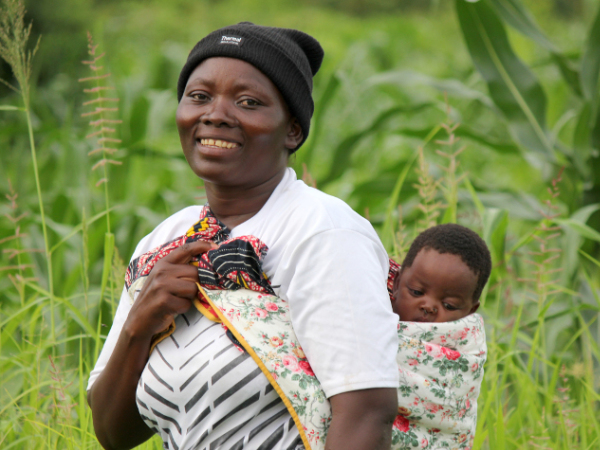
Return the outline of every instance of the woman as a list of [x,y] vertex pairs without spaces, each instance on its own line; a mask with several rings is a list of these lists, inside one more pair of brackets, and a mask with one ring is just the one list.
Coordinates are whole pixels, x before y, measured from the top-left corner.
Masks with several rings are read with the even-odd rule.
[[[396,322],[386,289],[388,258],[371,225],[341,201],[306,186],[287,165],[290,156],[307,138],[313,109],[312,78],[321,64],[323,52],[317,40],[299,31],[242,23],[210,33],[193,48],[178,80],[179,105],[176,120],[185,157],[195,174],[203,179],[211,212],[229,230],[230,236],[255,235],[270,247],[262,266],[277,295],[289,302],[295,332],[332,406],[333,416],[326,442],[327,449],[386,449],[390,447],[391,424],[397,412]],[[159,432],[166,448],[257,449],[302,449],[301,441],[285,407],[255,364],[230,341],[225,332],[189,306],[197,294],[198,269],[188,264],[191,258],[212,248],[208,242],[198,241],[175,250],[156,264],[132,306],[126,293],[122,296],[114,322],[87,388],[97,437],[105,448],[132,448]],[[192,206],[172,215],[139,243],[134,258],[184,233],[198,218],[202,207]],[[148,356],[152,337],[166,328],[176,316],[176,332]]]

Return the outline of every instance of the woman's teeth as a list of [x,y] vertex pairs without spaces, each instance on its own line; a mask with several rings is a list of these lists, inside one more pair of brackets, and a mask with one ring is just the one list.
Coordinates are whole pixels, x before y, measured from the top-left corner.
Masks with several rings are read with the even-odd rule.
[[216,139],[218,140],[212,139],[201,139],[200,141],[202,145],[213,146],[221,148],[226,148],[230,149],[235,147],[239,147],[237,143],[229,142],[222,140]]

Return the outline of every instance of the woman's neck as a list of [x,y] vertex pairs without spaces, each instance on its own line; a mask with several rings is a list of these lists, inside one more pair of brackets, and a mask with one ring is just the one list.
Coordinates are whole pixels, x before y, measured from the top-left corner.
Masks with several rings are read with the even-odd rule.
[[286,171],[282,171],[265,182],[250,188],[242,188],[234,186],[220,186],[209,182],[205,182],[205,188],[209,206],[213,214],[225,225],[231,230],[238,225],[248,220],[260,211],[282,179]]

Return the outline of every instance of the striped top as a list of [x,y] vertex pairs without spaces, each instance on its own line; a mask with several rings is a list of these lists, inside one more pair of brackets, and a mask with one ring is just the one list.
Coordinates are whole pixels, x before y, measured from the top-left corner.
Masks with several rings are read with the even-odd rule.
[[248,354],[234,345],[221,325],[210,321],[193,307],[189,312],[176,318],[176,330],[171,336],[158,344],[152,353],[140,379],[137,391],[137,402],[140,415],[147,425],[162,437],[164,449],[199,450],[304,450],[298,431],[287,409],[262,372]]

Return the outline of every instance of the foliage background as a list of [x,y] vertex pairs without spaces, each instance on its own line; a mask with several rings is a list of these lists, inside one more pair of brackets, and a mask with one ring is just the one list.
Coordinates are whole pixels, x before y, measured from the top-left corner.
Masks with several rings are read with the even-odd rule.
[[[3,249],[0,270],[1,344],[0,445],[4,448],[96,448],[89,412],[85,405],[85,382],[110,323],[120,289],[123,268],[139,239],[170,214],[189,204],[204,201],[202,188],[183,160],[174,121],[176,79],[189,50],[200,37],[219,27],[245,20],[266,25],[300,28],[319,39],[327,55],[315,82],[316,110],[309,140],[291,162],[300,175],[306,167],[320,189],[342,198],[374,224],[391,254],[401,257],[405,245],[428,222],[457,221],[482,233],[493,251],[494,269],[482,310],[488,326],[490,354],[480,408],[476,448],[596,448],[600,445],[599,376],[600,163],[594,130],[599,129],[598,88],[587,98],[556,61],[562,61],[579,81],[589,48],[600,54],[600,35],[593,34],[600,6],[598,1],[481,0],[478,4],[445,1],[373,0],[300,0],[291,5],[280,0],[128,1],[66,0],[47,2],[27,1],[27,21],[33,20],[31,47],[42,34],[31,77],[31,112],[48,237],[44,238],[25,118],[19,111],[0,111],[0,190],[18,203],[14,209],[9,198],[0,207],[0,245]],[[481,41],[456,11],[487,7],[504,23],[501,7],[525,7],[552,46],[514,26],[506,26],[510,46],[543,90],[524,97],[532,106],[545,98],[542,127],[552,147],[545,154],[514,134],[520,111],[501,109],[491,85],[468,44]],[[86,156],[92,147],[84,102],[90,100],[79,80],[92,74],[80,61],[89,60],[86,33],[89,29],[104,56],[102,62],[119,103],[117,134],[121,141],[113,158],[123,164],[109,166],[109,182],[96,188],[101,175],[91,169],[99,158]],[[20,96],[0,84],[0,105],[22,106]],[[1,62],[0,78],[14,83],[9,65]],[[447,130],[461,141],[453,144]],[[464,152],[448,159],[465,144]],[[54,269],[49,281],[49,258]],[[423,160],[415,159],[421,147]]]

